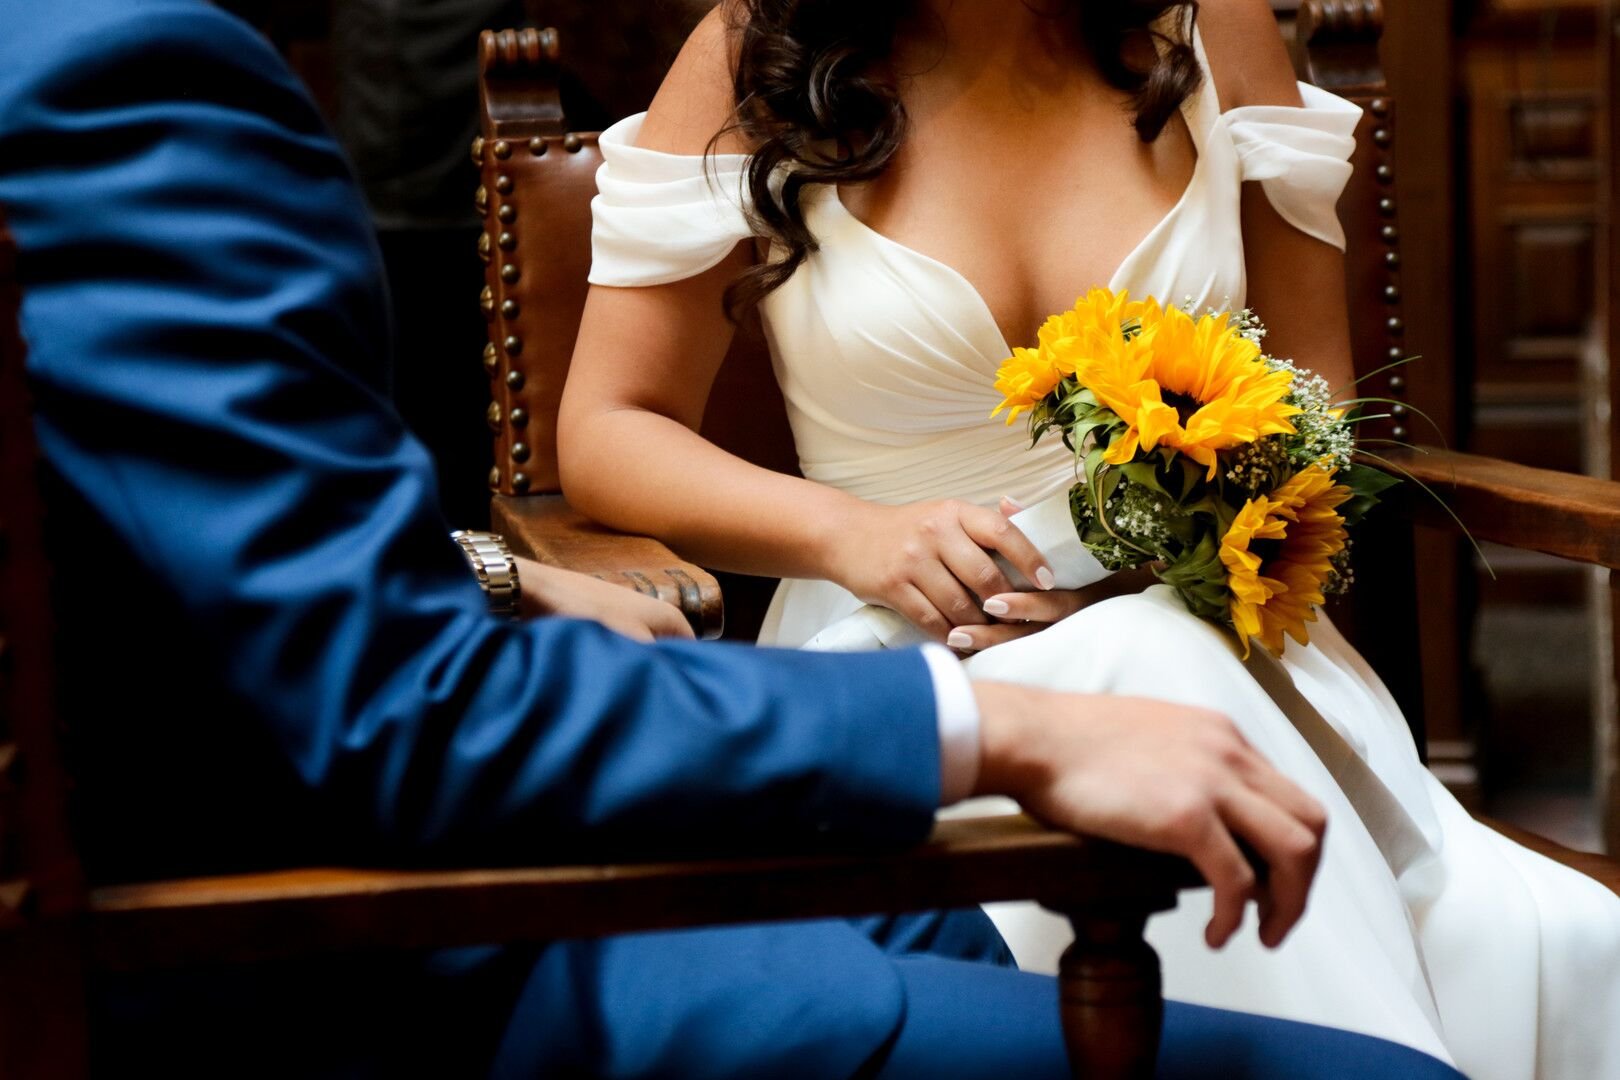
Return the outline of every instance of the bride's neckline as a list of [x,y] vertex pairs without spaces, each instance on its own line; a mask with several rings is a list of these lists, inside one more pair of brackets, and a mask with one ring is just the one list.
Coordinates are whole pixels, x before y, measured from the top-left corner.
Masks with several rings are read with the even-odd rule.
[[[899,241],[869,224],[849,209],[836,185],[829,185],[826,199],[840,215],[870,238],[935,270],[970,297],[988,328],[993,329],[1004,358],[1013,354],[1009,336],[981,291],[965,273],[951,264]],[[1115,269],[1107,284],[1110,289],[1118,290],[1120,277],[1132,266],[1139,254],[1179,217],[1199,184],[1208,154],[1208,132],[1200,131],[1198,112],[1206,87],[1181,102],[1180,110],[1188,128],[1195,155],[1193,172],[1177,201],[1124,257]],[[1076,296],[1081,295],[1092,286],[1090,282],[1077,289]]]

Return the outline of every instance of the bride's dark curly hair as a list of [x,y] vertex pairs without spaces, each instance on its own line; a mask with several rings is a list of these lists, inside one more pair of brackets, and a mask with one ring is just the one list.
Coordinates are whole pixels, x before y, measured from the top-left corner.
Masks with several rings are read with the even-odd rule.
[[[745,170],[758,230],[785,250],[784,258],[753,266],[727,289],[725,304],[735,318],[789,279],[818,244],[805,221],[801,198],[805,185],[860,183],[883,173],[904,141],[908,119],[893,75],[886,66],[902,23],[917,14],[918,0],[727,0],[735,60],[734,87],[737,115],[730,129],[740,131],[755,148]],[[1201,69],[1189,40],[1198,0],[1065,0],[1063,15],[1076,20],[1079,37],[1109,84],[1131,95],[1137,133],[1144,142],[1155,141],[1183,101],[1201,85]],[[1159,19],[1175,13],[1164,25],[1185,28],[1185,35],[1166,36],[1154,28]],[[1134,64],[1132,56],[1157,56],[1150,66]]]

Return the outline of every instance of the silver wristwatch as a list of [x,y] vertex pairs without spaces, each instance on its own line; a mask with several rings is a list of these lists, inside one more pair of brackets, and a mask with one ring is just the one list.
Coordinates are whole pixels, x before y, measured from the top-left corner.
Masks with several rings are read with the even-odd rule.
[[505,539],[497,533],[457,530],[450,537],[459,545],[487,599],[492,613],[499,617],[514,619],[518,616],[520,591],[516,559]]

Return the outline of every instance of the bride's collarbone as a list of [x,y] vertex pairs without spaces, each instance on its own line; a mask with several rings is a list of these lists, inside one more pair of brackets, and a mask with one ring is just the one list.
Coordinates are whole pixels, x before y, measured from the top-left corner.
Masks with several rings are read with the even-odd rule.
[[845,208],[863,223],[894,242],[956,270],[979,294],[1012,345],[1026,341],[1048,314],[1066,307],[1088,287],[1106,285],[1177,205],[1191,180],[1197,160],[1184,127],[1174,133],[1188,142],[1182,155],[1178,147],[1143,144],[1134,136],[1089,151],[1080,137],[1047,154],[1038,142],[1014,136],[988,138],[979,146],[929,133],[915,138],[901,151],[890,170],[873,182],[839,189]]

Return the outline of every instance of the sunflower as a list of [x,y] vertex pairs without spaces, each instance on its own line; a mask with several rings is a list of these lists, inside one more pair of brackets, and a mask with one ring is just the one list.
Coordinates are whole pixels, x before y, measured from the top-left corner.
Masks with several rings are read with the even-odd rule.
[[1018,347],[1013,350],[1013,356],[1004,361],[998,370],[994,388],[1003,395],[1003,400],[991,414],[992,419],[1004,410],[1008,410],[1006,424],[1010,425],[1023,413],[1032,409],[1044,398],[1054,390],[1067,372],[1060,370],[1042,350]]
[[1282,655],[1285,633],[1303,646],[1309,641],[1306,623],[1316,620],[1315,606],[1324,602],[1323,587],[1332,573],[1332,559],[1344,548],[1348,536],[1337,508],[1351,496],[1349,488],[1333,483],[1335,471],[1313,465],[1294,475],[1269,496],[1259,496],[1246,503],[1221,541],[1220,558],[1228,573],[1231,619],[1248,658],[1251,639],[1257,639],[1274,655]]
[[1062,380],[1076,373],[1077,365],[1094,353],[1125,344],[1127,327],[1134,328],[1147,304],[1130,301],[1128,291],[1115,294],[1106,289],[1095,289],[1077,300],[1073,309],[1049,317],[1040,329],[1036,348],[1017,348],[999,367],[994,387],[1004,398],[991,414],[992,418],[1008,410],[1006,423],[1010,425],[1023,413],[1032,409],[1056,389]]
[[1288,418],[1301,410],[1283,401],[1292,388],[1292,373],[1267,366],[1257,345],[1237,332],[1226,313],[1195,319],[1177,308],[1165,309],[1150,298],[1138,315],[1139,333],[1113,336],[1111,324],[1089,328],[1075,339],[1074,361],[1079,382],[1092,391],[1100,404],[1120,417],[1128,427],[1109,444],[1103,460],[1114,465],[1127,463],[1140,451],[1168,445],[1205,467],[1211,480],[1217,473],[1217,453],[1271,434],[1296,433]]

